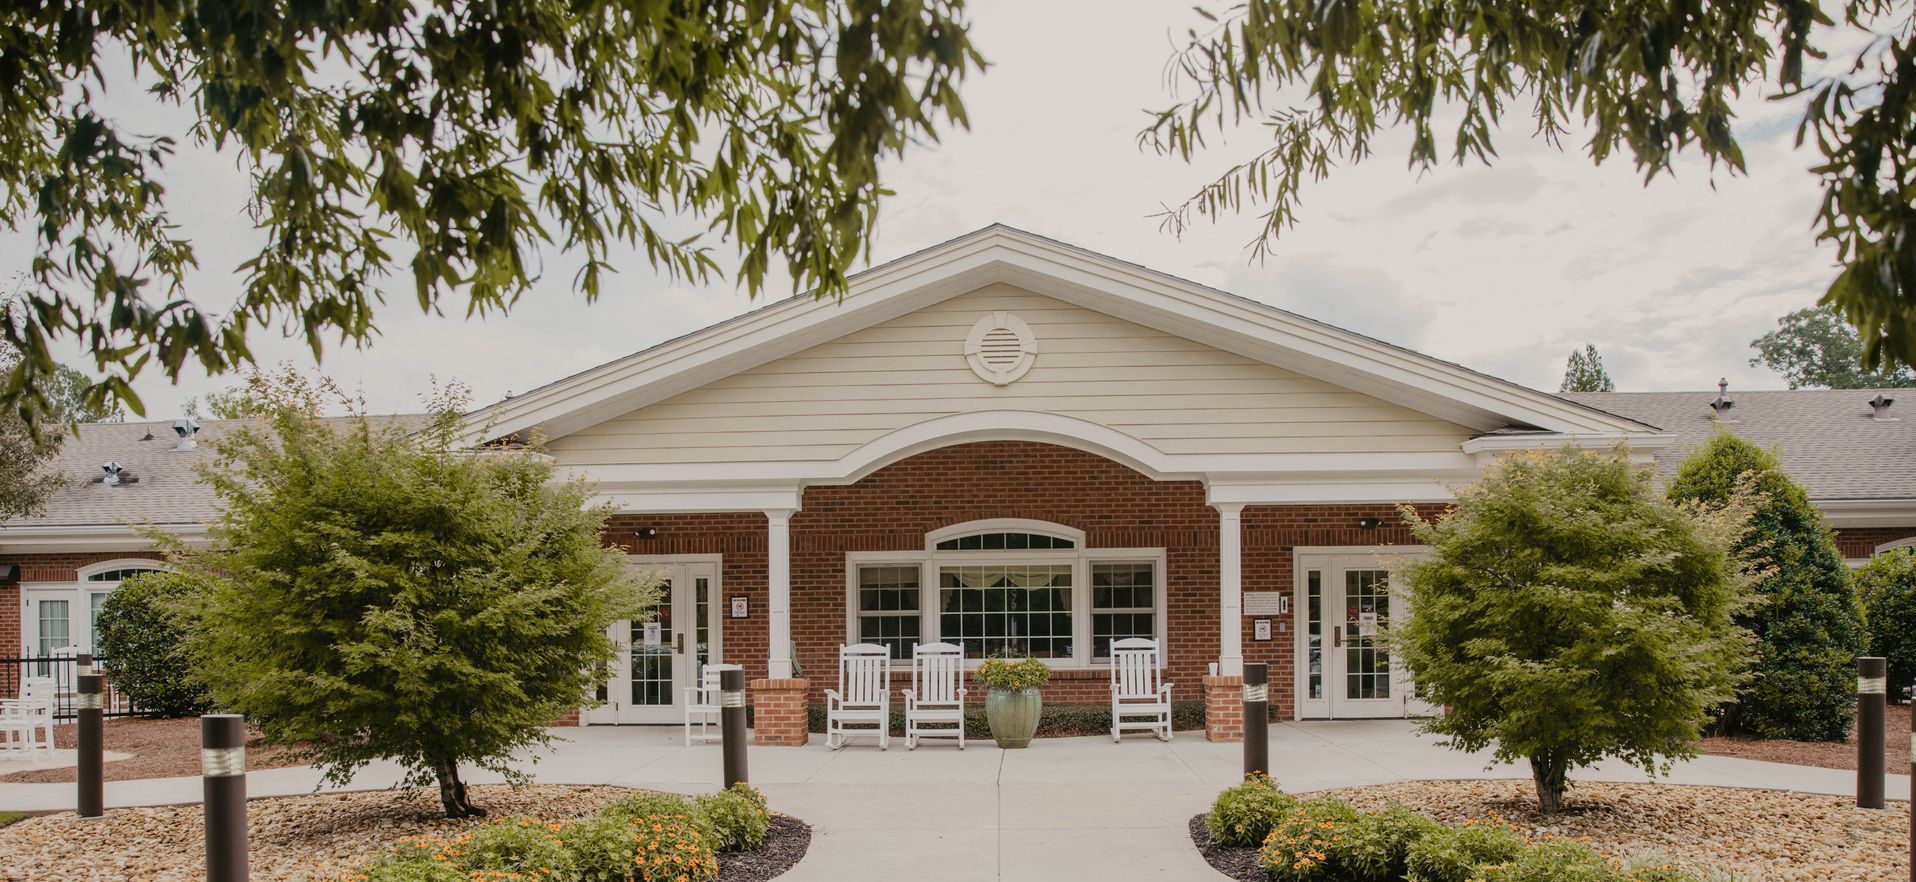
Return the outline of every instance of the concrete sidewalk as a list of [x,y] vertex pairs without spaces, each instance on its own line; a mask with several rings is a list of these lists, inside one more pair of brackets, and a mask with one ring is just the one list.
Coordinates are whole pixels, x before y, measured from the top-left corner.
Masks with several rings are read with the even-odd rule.
[[[810,855],[787,877],[797,882],[906,873],[919,880],[1106,878],[1205,878],[1211,872],[1188,843],[1185,825],[1190,816],[1206,809],[1218,790],[1238,780],[1241,747],[1204,742],[1201,733],[1182,733],[1168,745],[1140,735],[1114,745],[1108,737],[1039,740],[1026,750],[1003,751],[984,740],[961,752],[950,742],[934,741],[908,752],[899,738],[883,753],[867,738],[834,753],[817,740],[807,747],[753,749],[749,757],[751,780],[766,791],[774,808],[808,820],[816,831]],[[1527,766],[1486,767],[1485,757],[1447,750],[1403,720],[1284,723],[1270,729],[1273,772],[1291,792],[1418,779],[1529,777]],[[607,784],[691,792],[716,788],[722,768],[717,744],[683,748],[678,728],[593,728],[553,730],[563,741],[528,767],[542,783]],[[1667,782],[1835,793],[1853,793],[1854,773],[1711,756],[1677,766]],[[109,783],[109,806],[198,802],[198,777]],[[0,784],[0,809],[42,811],[72,808],[72,784]],[[249,793],[256,796],[305,794],[319,786],[319,775],[307,767],[249,772]],[[397,769],[382,763],[363,770],[348,789],[380,789],[398,781]],[[1577,774],[1583,780],[1645,781],[1643,773],[1614,762]],[[1890,798],[1908,799],[1909,777],[1891,776]],[[497,778],[479,773],[468,780],[487,784]]]

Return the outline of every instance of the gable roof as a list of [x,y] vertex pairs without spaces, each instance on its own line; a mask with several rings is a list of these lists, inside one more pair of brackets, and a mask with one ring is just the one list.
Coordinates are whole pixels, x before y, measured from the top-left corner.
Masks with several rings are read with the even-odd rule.
[[856,274],[838,302],[798,295],[474,411],[469,418],[475,442],[514,435],[540,427],[552,438],[565,435],[714,381],[998,281],[1314,377],[1483,432],[1515,426],[1547,433],[1602,439],[1655,433],[1654,427],[1541,392],[1264,304],[1010,227],[994,225]]
[[[1720,423],[1709,406],[1719,392],[1655,392],[1561,393],[1563,398],[1658,426],[1676,437],[1673,447],[1658,457],[1658,476],[1666,481],[1673,477],[1682,460],[1720,426],[1761,446],[1776,448],[1785,471],[1820,503],[1848,500],[1916,500],[1916,389],[1852,390],[1733,391],[1727,395],[1734,403]],[[1869,400],[1880,394],[1896,400],[1886,420],[1874,420]]]

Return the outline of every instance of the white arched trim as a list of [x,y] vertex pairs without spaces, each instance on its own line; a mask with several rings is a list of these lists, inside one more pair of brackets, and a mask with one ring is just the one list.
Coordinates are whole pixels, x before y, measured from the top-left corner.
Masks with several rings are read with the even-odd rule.
[[1910,548],[1916,549],[1916,535],[1882,544],[1875,548],[1873,554],[1880,555],[1897,549]]
[[163,561],[147,558],[122,558],[90,564],[79,568],[76,571],[78,581],[85,582],[93,575],[104,572],[123,569],[158,570],[168,570],[173,569]]
[[[1062,524],[1040,520],[1019,518],[988,518],[959,523],[928,532],[926,536],[926,549],[933,552],[939,542],[974,534],[989,533],[1020,533],[1035,534],[1071,540],[1077,550],[1085,548],[1085,532]],[[997,553],[1004,553],[1001,548]]]
[[901,428],[862,445],[823,470],[831,476],[820,483],[853,483],[888,465],[933,449],[980,441],[1030,441],[1068,447],[1108,458],[1158,480],[1198,478],[1197,474],[1183,475],[1174,473],[1165,453],[1134,437],[1100,424],[1058,414],[1029,411],[994,410],[964,413],[932,419]]

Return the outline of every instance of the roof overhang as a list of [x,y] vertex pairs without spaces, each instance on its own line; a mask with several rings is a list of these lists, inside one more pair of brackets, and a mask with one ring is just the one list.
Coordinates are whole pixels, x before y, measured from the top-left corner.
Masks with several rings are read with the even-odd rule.
[[1916,499],[1811,499],[1823,511],[1826,524],[1838,528],[1899,527],[1916,527]]
[[[153,543],[139,526],[120,524],[106,525],[40,525],[0,527],[0,554],[83,553],[147,550],[153,548]],[[208,541],[206,524],[160,524],[150,525],[178,537],[190,546],[203,546]]]

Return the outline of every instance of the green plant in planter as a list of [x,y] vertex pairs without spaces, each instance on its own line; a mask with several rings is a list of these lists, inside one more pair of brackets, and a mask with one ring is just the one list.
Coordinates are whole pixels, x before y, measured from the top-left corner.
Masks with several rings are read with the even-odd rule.
[[976,681],[987,689],[986,714],[992,735],[1000,747],[1008,749],[1027,747],[1035,734],[1041,714],[1042,704],[1039,688],[1050,680],[1051,668],[1039,659],[1016,660],[993,658],[985,661],[974,674]]

